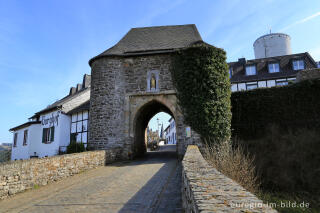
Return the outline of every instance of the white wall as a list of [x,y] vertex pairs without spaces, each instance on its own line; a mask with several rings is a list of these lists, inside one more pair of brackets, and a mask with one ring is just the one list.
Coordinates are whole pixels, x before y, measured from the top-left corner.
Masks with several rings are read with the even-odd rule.
[[[29,157],[29,149],[30,143],[29,139],[30,131],[28,133],[27,145],[23,146],[24,131],[28,129],[29,130],[29,126],[25,128],[23,128],[16,131],[14,131],[13,136],[12,143],[11,160],[17,160],[28,159]],[[14,136],[16,132],[17,134],[17,142],[15,147],[14,145]]]
[[[54,111],[40,116],[40,120],[43,121],[43,120],[58,116],[58,122],[48,123],[47,124],[43,122],[42,121],[40,130],[41,134],[40,139],[34,149],[33,152],[37,152],[38,156],[41,157],[57,155],[59,151],[59,146],[66,146],[69,144],[70,140],[70,127],[71,121],[70,116],[66,115],[59,111]],[[54,124],[55,128],[54,138],[53,142],[46,144],[47,143],[42,143],[42,136],[43,128],[48,128],[53,126]]]
[[[176,142],[176,125],[174,120],[173,118],[170,122],[170,126],[166,134],[166,139],[168,142],[168,144],[176,144],[177,140]],[[174,134],[174,138],[173,136]]]
[[[41,124],[33,124],[25,128],[18,130],[17,146],[12,148],[12,153],[11,160],[29,159],[31,155],[32,156],[38,156],[39,158],[49,156],[57,155],[59,151],[59,146],[65,146],[69,145],[70,141],[70,130],[71,120],[70,116],[66,115],[59,111],[54,111],[40,116]],[[54,140],[49,143],[43,143],[42,140],[43,128],[48,128],[53,126],[55,127],[54,134]],[[28,129],[28,136],[27,145],[23,147],[23,137],[25,129]]]
[[30,146],[29,147],[29,157],[32,156],[36,156],[39,154],[37,153],[33,153],[37,151],[37,148],[38,144],[42,142],[42,125],[40,124],[34,124],[29,127],[29,132],[30,136],[29,141]]
[[[258,81],[258,88],[272,87],[276,86],[276,81],[284,81],[293,82],[297,79],[294,77],[293,78],[281,79],[270,80],[264,81]],[[232,92],[244,90],[246,90],[246,83],[252,83],[250,82],[247,82],[243,83],[235,83],[231,85],[231,90]],[[238,86],[238,90],[237,89]]]
[[292,54],[291,45],[291,39],[288,35],[280,33],[276,33],[274,34],[269,34],[261,37],[257,39],[254,43],[254,49],[255,57],[256,59],[261,58],[273,57],[274,56],[288,55]]

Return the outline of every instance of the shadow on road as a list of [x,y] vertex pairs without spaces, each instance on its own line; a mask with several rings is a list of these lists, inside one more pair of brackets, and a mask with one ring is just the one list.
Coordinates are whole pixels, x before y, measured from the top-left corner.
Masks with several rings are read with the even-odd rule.
[[111,165],[119,167],[124,166],[134,166],[142,164],[150,164],[165,163],[169,161],[167,160],[178,160],[178,156],[176,152],[176,145],[162,145],[158,150],[154,151],[150,151],[146,152],[143,156],[135,158],[134,160],[128,161],[124,161],[113,163]]
[[134,161],[130,164],[133,165],[158,163],[163,163],[163,166],[152,177],[123,207],[119,212],[122,213],[130,213],[134,212],[145,213],[157,213],[162,212],[171,213],[171,212],[175,213],[182,212],[181,189],[181,163],[178,159],[175,151],[163,149],[161,149],[158,151],[147,152],[145,156]]

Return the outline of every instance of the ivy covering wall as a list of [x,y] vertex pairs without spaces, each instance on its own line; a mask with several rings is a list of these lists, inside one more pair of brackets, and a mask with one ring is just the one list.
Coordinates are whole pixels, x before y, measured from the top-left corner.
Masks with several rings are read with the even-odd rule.
[[278,126],[283,130],[296,130],[300,128],[320,128],[320,80],[309,80],[282,87],[276,87],[237,92],[232,93],[231,99],[232,105],[232,124],[233,136],[236,136],[242,139],[256,139],[268,134],[270,126],[274,124]]
[[173,56],[173,61],[171,69],[173,82],[177,92],[177,99],[182,111],[186,124],[190,125],[192,129],[199,133],[204,140],[214,142],[229,139],[230,135],[231,118],[230,99],[231,94],[229,77],[228,72],[228,66],[226,62],[226,54],[224,50],[204,43],[202,43],[180,51]]

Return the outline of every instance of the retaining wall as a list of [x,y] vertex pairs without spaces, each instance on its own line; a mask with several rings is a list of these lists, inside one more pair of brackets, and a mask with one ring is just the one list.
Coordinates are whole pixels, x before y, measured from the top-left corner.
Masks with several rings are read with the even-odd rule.
[[182,162],[182,193],[183,207],[186,213],[211,212],[254,212],[275,213],[276,211],[265,204],[254,195],[246,190],[234,181],[220,173],[214,168],[208,164],[201,154],[197,146],[193,145],[189,145]]
[[63,155],[45,158],[25,160],[13,161],[4,164],[0,164],[0,199],[3,199],[9,196],[37,186],[44,185],[54,181],[68,177],[83,171],[105,165],[105,163],[110,162],[116,157],[103,150],[102,149],[101,151],[94,151]]

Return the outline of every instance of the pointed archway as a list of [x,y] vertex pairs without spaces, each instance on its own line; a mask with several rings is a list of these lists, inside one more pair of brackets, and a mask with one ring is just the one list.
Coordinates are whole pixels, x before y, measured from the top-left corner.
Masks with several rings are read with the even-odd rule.
[[134,142],[133,143],[133,156],[135,157],[143,155],[146,151],[145,130],[147,127],[148,123],[153,116],[160,112],[164,112],[167,113],[174,118],[174,115],[168,107],[164,104],[156,100],[150,100],[152,101],[148,102],[142,106],[141,107],[137,112],[133,121]]

